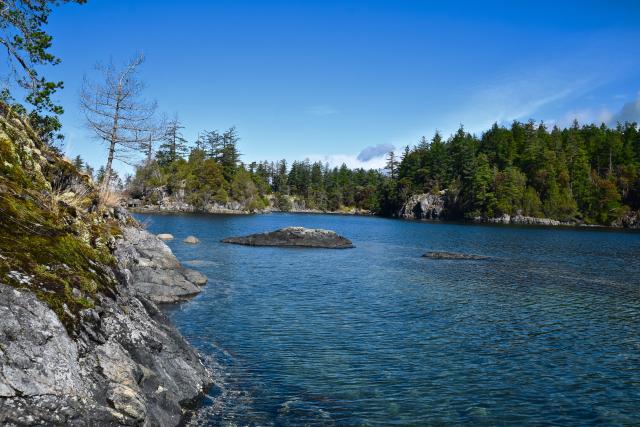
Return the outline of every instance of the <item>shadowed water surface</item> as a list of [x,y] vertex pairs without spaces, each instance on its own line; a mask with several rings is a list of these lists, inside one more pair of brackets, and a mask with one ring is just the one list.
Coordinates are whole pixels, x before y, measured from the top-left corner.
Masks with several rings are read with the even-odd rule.
[[[440,424],[463,423],[478,425],[552,423],[570,425],[599,424],[638,425],[640,418],[640,233],[593,230],[499,227],[414,222],[347,216],[274,214],[257,216],[180,216],[138,215],[154,233],[167,232],[177,236],[169,245],[182,262],[205,273],[211,280],[202,293],[190,301],[167,310],[177,327],[205,356],[218,377],[193,425],[281,425]],[[225,237],[267,231],[291,225],[332,229],[355,242],[356,249],[341,250],[249,247],[219,243]],[[490,256],[491,260],[475,261],[421,259],[427,250],[462,252]],[[192,233],[202,241],[199,245],[185,245],[181,240]]]

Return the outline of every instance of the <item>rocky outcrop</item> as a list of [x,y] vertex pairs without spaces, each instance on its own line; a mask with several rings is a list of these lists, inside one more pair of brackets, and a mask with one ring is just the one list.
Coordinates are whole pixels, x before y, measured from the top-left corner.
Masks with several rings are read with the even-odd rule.
[[426,193],[424,194],[417,194],[412,196],[407,200],[398,213],[398,217],[405,219],[413,219],[434,220],[443,219],[444,217],[446,201],[444,195],[439,193],[437,194]]
[[549,226],[570,225],[554,219],[531,217],[520,215],[513,215],[503,214],[502,216],[490,218],[478,217],[474,218],[473,221],[479,223],[505,224],[522,225],[532,225]]
[[201,292],[201,286],[207,283],[207,278],[199,272],[182,267],[167,245],[160,241],[158,237],[144,230],[131,226],[122,228],[124,238],[118,242],[114,253],[120,264],[130,276],[132,287],[138,292],[157,303],[171,303],[179,301]]
[[70,334],[56,314],[31,292],[0,284],[0,425],[42,424],[49,425],[117,425],[173,426],[180,423],[185,411],[182,405],[197,398],[211,382],[210,374],[202,364],[196,351],[184,340],[158,308],[136,289],[127,270],[118,268],[115,272],[120,282],[112,296],[98,295],[94,307],[80,311],[76,333]]
[[[205,281],[199,273],[181,267],[166,245],[154,236],[138,229],[134,220],[123,211],[103,205],[90,177],[79,173],[76,168],[41,141],[25,119],[0,103],[0,425],[48,425],[101,426],[106,425],[173,426],[182,422],[190,402],[199,397],[211,382],[211,376],[200,361],[197,353],[180,335],[150,298],[160,285],[172,289],[181,287],[178,277],[195,289]],[[140,277],[157,287],[141,287]]]
[[479,255],[471,254],[460,253],[450,252],[441,252],[431,251],[424,254],[423,253],[423,257],[434,259],[443,260],[486,260],[490,258],[488,257]]
[[633,229],[640,229],[640,211],[629,211],[612,223],[612,226]]
[[335,249],[354,248],[351,241],[337,234],[333,231],[320,229],[309,229],[302,227],[288,227],[271,232],[254,234],[248,236],[238,237],[233,237],[222,240],[222,242],[244,245],[255,246],[277,246],[286,247],[291,246],[302,247],[325,248]]
[[[214,214],[235,215],[243,215],[255,212],[248,209],[241,203],[234,201],[230,201],[226,203],[211,203],[203,208],[199,209],[188,203],[174,200],[168,196],[157,203],[153,204],[140,204],[137,206],[128,206],[132,211],[142,213],[197,213],[197,212]],[[256,213],[262,212],[262,210],[257,210]]]
[[193,236],[187,236],[183,241],[184,243],[191,244],[196,244],[200,243],[199,239],[197,237]]
[[174,238],[174,236],[168,233],[162,233],[157,235],[158,239],[166,241],[175,239]]
[[[125,227],[123,237],[116,244],[115,254],[119,260],[112,275],[118,284],[111,295],[97,294],[94,306],[80,311],[75,331],[71,335],[54,312],[31,292],[0,284],[0,425],[43,423],[47,425],[148,425],[173,426],[180,422],[184,414],[183,404],[197,398],[211,381],[210,375],[200,361],[197,353],[180,335],[150,299],[157,299],[154,294],[161,285],[178,291],[163,290],[161,294],[182,297],[181,280],[196,288],[206,280],[200,273],[182,268],[166,246],[150,233],[133,227]],[[163,283],[154,288],[138,282],[141,275],[156,268],[167,277]],[[170,279],[172,267],[179,280]]]

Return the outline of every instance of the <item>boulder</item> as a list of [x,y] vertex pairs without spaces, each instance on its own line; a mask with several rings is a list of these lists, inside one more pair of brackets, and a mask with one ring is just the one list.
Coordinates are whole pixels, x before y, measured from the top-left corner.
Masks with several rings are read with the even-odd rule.
[[191,244],[196,244],[200,243],[199,239],[194,236],[187,236],[183,241],[184,243]]
[[157,237],[161,240],[173,240],[174,238],[174,236],[168,233],[162,233],[157,235]]
[[337,234],[333,231],[320,229],[309,229],[302,227],[289,227],[270,232],[254,234],[240,237],[233,237],[222,240],[222,242],[236,244],[254,246],[306,247],[335,249],[352,248],[354,247],[351,241]]
[[423,257],[434,259],[445,260],[486,260],[490,258],[488,257],[479,255],[471,254],[460,253],[450,252],[441,252],[431,251],[424,254]]

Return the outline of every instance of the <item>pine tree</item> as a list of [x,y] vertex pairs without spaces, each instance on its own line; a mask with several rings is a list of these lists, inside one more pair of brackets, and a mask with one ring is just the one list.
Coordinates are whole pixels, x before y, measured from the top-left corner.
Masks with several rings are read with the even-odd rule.
[[239,138],[235,127],[232,127],[222,134],[222,146],[220,158],[220,164],[222,165],[225,177],[230,182],[237,169],[239,163],[240,153],[238,152],[237,145]]
[[388,175],[391,179],[395,179],[397,176],[397,162],[394,151],[390,151],[387,155],[385,169],[387,171]]
[[163,141],[157,154],[158,161],[163,165],[169,165],[186,156],[188,150],[187,145],[187,141],[183,136],[181,131],[185,128],[179,121],[176,116],[173,120],[168,123],[164,136]]
[[74,167],[79,171],[82,171],[84,167],[84,163],[80,155],[78,155],[74,158],[73,163]]

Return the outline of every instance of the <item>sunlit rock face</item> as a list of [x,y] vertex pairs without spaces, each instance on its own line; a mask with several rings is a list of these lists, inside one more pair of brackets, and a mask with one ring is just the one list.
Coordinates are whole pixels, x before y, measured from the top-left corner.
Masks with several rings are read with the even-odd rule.
[[441,194],[417,194],[410,197],[402,207],[398,213],[398,217],[406,219],[423,219],[432,220],[443,219],[445,208],[445,197]]

